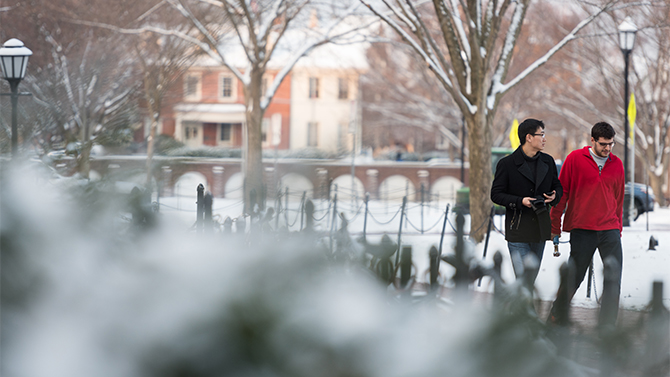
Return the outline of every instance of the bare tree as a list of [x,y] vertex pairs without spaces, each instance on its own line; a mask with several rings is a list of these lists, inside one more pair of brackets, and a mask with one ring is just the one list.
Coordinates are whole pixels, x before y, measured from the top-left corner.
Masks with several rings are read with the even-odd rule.
[[650,184],[655,192],[659,204],[664,207],[668,205],[666,198],[670,196],[670,187],[663,191],[663,187],[668,181],[668,172],[670,164],[670,38],[668,38],[670,27],[670,13],[667,6],[660,13],[656,7],[643,7],[640,20],[650,22],[649,26],[640,31],[639,50],[635,51],[633,69],[636,80],[634,87],[638,111],[636,126],[635,154],[642,163],[648,174]]
[[[367,52],[368,61],[370,68],[362,78],[364,128],[363,133],[364,144],[377,148],[390,146],[398,140],[423,139],[414,141],[417,145],[415,150],[423,153],[425,145],[432,150],[439,147],[452,149],[461,148],[461,140],[459,134],[461,127],[461,117],[460,112],[443,87],[434,85],[432,75],[417,57],[403,44],[393,40],[386,42],[373,42]],[[384,140],[380,140],[380,135],[384,135]]]
[[52,34],[45,31],[45,40],[51,44],[52,63],[27,79],[36,104],[29,113],[40,121],[35,126],[33,137],[43,145],[55,141],[63,144],[69,152],[75,155],[77,159],[78,172],[84,177],[88,177],[90,168],[89,157],[94,144],[110,145],[128,143],[132,138],[132,129],[137,123],[136,100],[134,96],[137,86],[132,79],[132,67],[123,51],[109,47],[114,44],[95,37],[91,32],[86,39],[76,41],[86,46],[80,54],[72,52],[56,40]]
[[[481,241],[485,232],[484,224],[492,206],[489,193],[492,178],[491,155],[492,136],[491,129],[497,109],[502,98],[506,93],[544,63],[571,40],[601,13],[612,7],[612,2],[600,7],[594,6],[594,11],[577,24],[555,45],[520,72],[508,80],[512,59],[515,53],[523,23],[530,1],[526,0],[481,1],[475,0],[465,2],[434,0],[430,3],[407,0],[382,0],[383,5],[374,5],[366,0],[359,0],[396,31],[421,57],[435,74],[438,81],[450,95],[461,111],[467,123],[470,167],[470,210],[473,230],[470,236],[477,241]],[[533,41],[524,41],[531,45]]]
[[24,143],[31,142],[44,152],[57,148],[67,147],[77,158],[78,171],[87,178],[89,171],[88,157],[94,144],[119,145],[132,141],[132,130],[137,124],[137,100],[134,96],[137,86],[133,76],[133,62],[124,45],[111,38],[112,34],[108,30],[93,29],[71,22],[77,16],[73,11],[82,11],[88,18],[96,15],[102,19],[125,19],[124,14],[133,8],[133,4],[125,1],[102,4],[92,7],[84,6],[80,0],[62,0],[56,1],[37,0],[29,2],[18,2],[5,12],[0,12],[1,34],[11,31],[35,51],[30,61],[25,86],[33,93],[33,99],[22,103],[25,121],[22,131]]
[[594,118],[609,121],[617,130],[617,154],[622,156],[625,136],[624,123],[623,68],[623,58],[619,50],[616,32],[617,26],[626,15],[633,16],[640,28],[632,57],[630,74],[631,92],[635,94],[637,113],[635,125],[635,146],[636,166],[642,166],[636,172],[638,182],[645,180],[642,173],[646,171],[650,184],[657,196],[657,200],[662,207],[667,205],[663,191],[663,185],[668,179],[670,140],[670,43],[667,37],[670,23],[668,8],[651,5],[644,5],[631,10],[628,14],[614,13],[600,19],[596,25],[599,29],[613,31],[605,35],[596,35],[579,41],[579,50],[566,49],[569,54],[565,60],[553,62],[561,64],[563,69],[570,71],[579,80],[558,82],[556,95],[546,99],[544,103],[547,108],[585,129],[590,128]]
[[[246,140],[244,196],[247,209],[252,195],[261,198],[265,190],[263,181],[262,158],[262,122],[263,116],[279,86],[300,59],[318,46],[350,34],[355,27],[342,27],[342,21],[357,9],[358,4],[354,3],[336,11],[332,4],[310,4],[310,0],[226,0],[220,1],[194,0],[188,3],[181,0],[164,0],[189,21],[196,32],[187,33],[156,27],[146,27],[142,29],[166,35],[177,36],[195,45],[205,54],[232,72],[242,84],[246,109]],[[309,16],[307,11],[328,10],[329,14],[322,17],[323,27],[307,28]],[[279,67],[278,73],[265,92],[262,91],[264,75],[270,65]],[[233,52],[237,48],[242,50],[238,55]],[[227,32],[227,26],[232,26],[232,32]]]
[[152,33],[143,33],[136,41],[134,47],[142,78],[142,93],[146,107],[146,111],[150,122],[147,140],[147,159],[146,163],[147,175],[147,185],[151,184],[152,163],[154,151],[154,146],[157,130],[161,117],[164,101],[174,85],[186,70],[190,67],[193,60],[193,48],[181,39]]

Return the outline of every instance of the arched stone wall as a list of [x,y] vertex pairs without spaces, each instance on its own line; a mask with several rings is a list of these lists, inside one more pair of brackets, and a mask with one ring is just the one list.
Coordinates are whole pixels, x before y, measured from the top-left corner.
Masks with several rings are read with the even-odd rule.
[[430,191],[432,196],[435,198],[439,198],[439,202],[445,200],[451,202],[455,202],[456,198],[456,191],[462,187],[463,187],[463,183],[457,178],[448,176],[444,176],[439,178],[433,183]]
[[243,200],[243,183],[244,181],[242,172],[237,172],[229,177],[225,184],[224,197],[230,199],[236,199]]
[[338,200],[348,200],[352,198],[352,196],[361,200],[365,197],[365,188],[362,181],[358,177],[354,177],[352,189],[352,176],[349,174],[345,174],[339,176],[332,181],[331,190],[335,190],[335,185],[337,185]]
[[289,195],[290,200],[295,199],[298,195],[302,195],[305,191],[308,198],[314,198],[314,183],[304,175],[297,173],[287,173],[281,177],[280,184],[282,191],[285,187],[289,188],[290,197]]
[[412,200],[416,198],[417,190],[411,179],[403,175],[395,174],[388,177],[381,182],[379,186],[379,196],[380,200],[402,201],[402,198],[407,194],[408,200]]
[[197,197],[197,188],[199,184],[203,184],[205,188],[205,192],[210,192],[210,186],[207,181],[207,177],[200,173],[192,171],[193,172],[187,172],[179,176],[174,186],[174,195],[184,197]]
[[[152,174],[161,189],[161,196],[174,196],[174,187],[182,175],[192,172],[201,174],[204,179],[203,183],[214,197],[229,197],[242,198],[241,159],[170,158],[159,157],[154,160]],[[392,176],[401,176],[410,181],[410,192],[410,200],[420,200],[418,193],[422,183],[426,192],[442,192],[445,182],[456,182],[460,176],[460,165],[430,165],[426,163],[416,163],[387,161],[362,164],[354,166],[354,172],[356,179],[357,193],[361,198],[369,192],[372,200],[381,198],[380,188],[382,183]],[[332,187],[331,183],[335,182],[344,188],[351,186],[351,165],[337,161],[319,160],[281,160],[264,163],[266,185],[270,188],[278,185],[283,177],[301,177],[301,190],[309,186],[306,182],[310,182],[313,198],[328,198]],[[91,168],[104,177],[115,172],[131,170],[144,171],[147,159],[140,156],[96,156],[91,162]],[[452,177],[452,181],[441,181],[446,176]],[[466,183],[469,166],[466,165]]]

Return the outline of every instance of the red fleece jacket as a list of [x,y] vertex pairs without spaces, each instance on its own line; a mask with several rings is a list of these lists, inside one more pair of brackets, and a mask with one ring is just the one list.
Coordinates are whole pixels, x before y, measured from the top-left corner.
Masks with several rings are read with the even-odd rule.
[[567,157],[561,169],[559,179],[563,187],[563,195],[560,201],[551,211],[552,233],[561,234],[561,217],[567,204],[563,226],[562,230],[568,232],[573,229],[602,230],[622,229],[622,222],[624,191],[624,169],[621,160],[611,153],[601,172],[589,152],[590,146],[582,149],[573,151]]

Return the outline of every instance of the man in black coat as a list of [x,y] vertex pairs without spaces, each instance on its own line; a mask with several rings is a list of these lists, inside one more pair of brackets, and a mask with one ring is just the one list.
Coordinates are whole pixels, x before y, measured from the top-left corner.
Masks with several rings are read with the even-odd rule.
[[[558,178],[556,164],[551,156],[542,152],[546,143],[544,122],[534,119],[526,119],[519,125],[518,134],[520,145],[512,154],[503,158],[498,162],[491,190],[491,198],[494,203],[506,207],[505,234],[515,274],[519,278],[524,274],[523,259],[530,254],[536,255],[538,263],[541,262],[546,241],[551,238],[551,222],[547,206],[556,204],[560,201],[563,190]],[[533,282],[537,275],[532,277]]]

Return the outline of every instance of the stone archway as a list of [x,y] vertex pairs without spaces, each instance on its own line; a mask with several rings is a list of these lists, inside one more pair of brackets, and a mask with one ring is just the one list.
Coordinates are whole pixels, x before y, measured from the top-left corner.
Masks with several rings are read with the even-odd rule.
[[442,201],[446,201],[451,203],[455,203],[456,199],[456,191],[462,187],[463,187],[463,183],[457,178],[448,176],[443,176],[445,177],[441,177],[434,182],[431,187],[431,195],[435,200]]
[[226,199],[234,199],[243,200],[243,192],[244,176],[242,172],[237,172],[229,177],[225,185],[225,195],[224,193]]
[[409,200],[414,200],[416,195],[417,195],[415,186],[410,179],[403,175],[396,174],[388,177],[379,185],[379,196],[380,200],[401,201],[406,194]]
[[199,184],[203,185],[205,189],[205,193],[209,191],[209,185],[206,177],[202,174],[198,172],[191,172],[193,171],[182,174],[175,183],[174,188],[174,196],[183,197],[197,197],[197,188]]
[[354,196],[360,200],[364,199],[365,189],[363,183],[359,178],[355,177],[353,183],[354,187],[352,189],[352,176],[348,174],[337,176],[332,182],[331,189],[331,197],[334,192],[336,184],[337,187],[338,200],[349,200]]
[[281,177],[280,184],[282,192],[287,186],[289,189],[290,200],[299,200],[300,197],[305,191],[308,198],[314,198],[314,185],[308,178],[301,174],[297,173],[288,173]]

